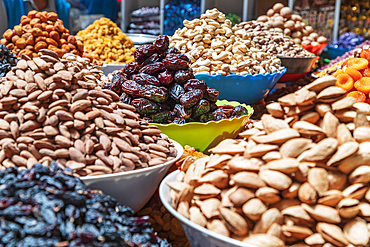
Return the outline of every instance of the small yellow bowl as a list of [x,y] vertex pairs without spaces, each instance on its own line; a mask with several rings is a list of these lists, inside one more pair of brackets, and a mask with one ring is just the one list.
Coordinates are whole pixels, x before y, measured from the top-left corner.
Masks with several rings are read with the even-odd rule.
[[194,122],[186,123],[181,125],[173,123],[168,124],[164,124],[150,123],[151,125],[155,125],[165,134],[171,139],[175,140],[183,146],[188,145],[193,147],[200,152],[204,152],[213,147],[214,147],[223,140],[227,138],[234,138],[238,135],[242,128],[247,122],[249,118],[253,113],[254,111],[252,107],[248,105],[242,104],[238,102],[222,100],[215,103],[219,106],[224,105],[230,105],[235,106],[239,105],[243,106],[248,110],[248,114],[238,118],[229,119],[225,119],[218,121],[211,121],[206,123]]

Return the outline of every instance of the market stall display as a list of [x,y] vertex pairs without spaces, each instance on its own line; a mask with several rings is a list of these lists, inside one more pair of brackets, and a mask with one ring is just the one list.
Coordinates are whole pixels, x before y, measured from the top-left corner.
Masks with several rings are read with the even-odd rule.
[[0,44],[0,78],[5,76],[7,72],[8,72],[12,69],[11,68],[15,66],[17,61],[15,54],[3,44]]
[[130,18],[130,24],[127,32],[133,34],[147,34],[154,35],[156,36],[160,34],[160,11],[159,7],[155,7],[147,6],[136,10],[131,13]]
[[[254,124],[255,128],[247,130],[239,135],[241,139],[227,139],[211,150],[212,156],[199,159],[166,178],[159,189],[163,204],[168,207],[182,223],[190,242],[209,246],[212,242],[221,245],[226,243],[230,246],[243,246],[240,242],[225,237],[230,237],[254,246],[272,246],[323,245],[346,246],[350,245],[367,246],[370,238],[368,227],[369,206],[368,173],[370,161],[369,151],[370,131],[369,123],[356,100],[345,97],[346,90],[334,86],[336,78],[330,76],[321,78],[293,93],[279,98],[278,102],[267,105],[270,115],[262,115],[262,120]],[[360,109],[351,117],[346,114],[353,108]],[[200,235],[209,237],[199,239]]]
[[0,246],[67,246],[71,247],[92,246],[170,246],[167,241],[158,238],[152,229],[147,216],[134,217],[133,212],[129,207],[118,204],[115,199],[99,191],[90,190],[77,178],[71,175],[71,171],[61,169],[53,160],[48,168],[40,164],[35,165],[29,169],[20,170],[15,167],[9,168],[0,173],[0,179],[2,183],[0,187]]
[[329,54],[332,59],[335,59],[336,57],[341,56],[345,53],[351,50],[356,48],[356,46],[361,44],[364,40],[365,39],[361,36],[351,32],[347,32],[339,36],[338,40],[328,45]]
[[27,16],[21,16],[20,24],[15,26],[13,30],[9,29],[5,31],[0,42],[10,49],[19,57],[23,54],[31,58],[38,56],[38,52],[42,49],[48,49],[57,53],[60,58],[66,53],[72,53],[81,56],[84,48],[83,42],[74,36],[69,34],[69,30],[64,27],[62,20],[58,19],[58,15],[53,12],[45,12],[30,11]]
[[134,61],[134,56],[133,56],[135,49],[134,44],[121,30],[114,22],[107,18],[102,18],[95,21],[85,29],[77,33],[76,37],[82,39],[84,43],[84,52],[88,55],[92,55],[92,57],[106,64],[123,64],[128,63]]
[[265,51],[254,42],[248,39],[247,31],[243,29],[232,30],[231,21],[226,19],[224,14],[216,9],[212,9],[201,15],[200,19],[196,19],[189,21],[184,19],[183,23],[185,27],[176,31],[174,35],[171,37],[170,46],[180,50],[181,53],[185,54],[190,58],[191,66],[195,74],[201,73],[214,75],[219,74],[223,75],[234,74],[246,75],[250,74],[254,75],[259,74],[271,74],[283,71],[283,67],[281,67],[281,61],[270,53]]
[[1,152],[1,170],[11,166],[27,167],[38,161],[46,165],[53,159],[57,159],[60,164],[72,168],[79,176],[90,176],[127,171],[162,164],[176,157],[176,150],[166,136],[155,126],[149,126],[147,122],[139,118],[133,106],[120,102],[118,95],[111,91],[97,88],[90,75],[85,75],[78,64],[72,63],[68,56],[64,59],[59,59],[57,53],[49,50],[41,50],[41,56],[28,61],[21,59],[17,64],[16,70],[8,72],[5,78],[1,78],[0,90],[2,94],[1,102],[1,136],[3,140]]
[[189,58],[181,53],[174,47],[169,48],[169,40],[168,36],[163,35],[156,38],[152,45],[142,45],[135,53],[135,61],[124,66],[121,71],[114,74],[111,82],[106,84],[103,88],[111,89],[120,95],[121,101],[135,107],[138,113],[146,120],[150,122],[165,124],[171,123],[182,124],[189,122],[202,122],[217,121],[229,118],[240,117],[244,115],[249,115],[247,109],[242,106],[217,106],[216,103],[218,99],[219,91],[208,87],[205,81],[195,79],[192,71],[189,65]]

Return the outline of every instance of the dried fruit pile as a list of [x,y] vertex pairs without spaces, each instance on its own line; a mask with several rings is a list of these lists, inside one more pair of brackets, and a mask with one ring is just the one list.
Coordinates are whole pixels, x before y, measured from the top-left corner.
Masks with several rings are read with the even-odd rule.
[[195,73],[212,74],[210,75],[220,74],[224,75],[231,74],[239,74],[243,75],[250,74],[265,74],[278,72],[282,71],[281,60],[270,53],[265,51],[250,39],[246,39],[247,35],[247,31],[243,29],[233,29],[231,21],[225,18],[225,15],[216,9],[212,9],[201,15],[200,19],[196,19],[189,21],[184,19],[183,23],[185,27],[182,29],[178,29],[172,37],[170,46],[176,48],[187,55],[191,60],[191,67]]
[[5,76],[8,71],[10,71],[13,66],[15,66],[17,61],[16,58],[15,54],[13,53],[7,48],[2,44],[0,44],[0,78]]
[[133,106],[120,102],[117,94],[110,90],[97,88],[95,82],[85,73],[83,64],[72,60],[76,57],[68,55],[65,59],[59,59],[57,53],[49,50],[41,50],[40,56],[27,61],[22,59],[17,64],[16,69],[7,73],[6,77],[1,79],[0,90],[1,94],[0,103],[0,169],[16,166],[25,168],[39,162],[47,166],[54,158],[61,164],[74,170],[78,175],[85,176],[104,174],[143,168],[163,163],[174,158],[176,154],[176,150],[165,135],[155,126],[151,126],[145,121],[140,119]]
[[187,56],[181,53],[174,47],[169,48],[169,37],[161,35],[151,45],[143,45],[135,51],[135,61],[125,65],[121,70],[113,75],[111,82],[106,84],[103,88],[111,89],[120,95],[120,100],[135,107],[136,109],[144,119],[150,122],[161,123],[167,124],[171,122],[179,124],[198,121],[202,122],[215,121],[247,115],[248,111],[242,106],[238,106],[234,107],[229,105],[217,106],[216,103],[218,99],[219,92],[212,88],[207,87],[206,81],[195,79],[192,70],[189,65],[189,60]]
[[[261,121],[254,124],[256,128],[245,131],[239,135],[242,139],[227,139],[211,150],[212,155],[198,160],[183,167],[176,181],[168,184],[172,189],[171,193],[173,205],[181,215],[204,227],[223,235],[234,238],[255,246],[368,246],[370,237],[368,226],[370,213],[370,191],[368,185],[370,178],[370,124],[364,112],[369,110],[352,98],[345,96],[346,91],[334,86],[336,79],[330,76],[321,78],[293,93],[280,98],[277,103],[268,104],[267,108],[272,115],[264,115]],[[354,117],[347,115],[349,111],[354,112]]]
[[243,37],[245,39],[251,40],[251,42],[254,42],[257,48],[259,48],[276,56],[287,57],[311,57],[315,55],[307,51],[297,44],[290,38],[286,36],[282,33],[276,31],[268,26],[267,24],[255,21],[250,21],[248,22],[243,22],[235,26],[239,28],[247,31]]
[[370,103],[369,97],[370,89],[370,71],[369,67],[370,55],[370,50],[363,49],[360,54],[360,58],[351,58],[346,61],[342,64],[342,68],[337,70],[333,75],[338,79],[335,85],[343,89],[348,92],[346,97],[351,97],[355,98],[359,102],[365,102]]
[[305,45],[309,45],[316,46],[327,42],[326,38],[322,36],[319,37],[317,33],[315,33],[312,27],[307,25],[302,21],[302,17],[293,13],[289,7],[284,7],[283,3],[276,3],[273,8],[268,10],[266,14],[258,17],[257,21],[261,22],[266,23],[277,31],[282,32],[286,35],[293,38],[295,43]]
[[85,29],[78,32],[77,37],[83,40],[85,52],[87,56],[92,55],[92,57],[97,59],[107,64],[121,64],[128,63],[134,61],[134,56],[133,56],[135,49],[134,44],[121,30],[117,25],[108,18],[101,18],[90,25]]
[[78,55],[82,55],[83,49],[84,49],[82,40],[77,40],[75,36],[69,34],[69,30],[64,27],[62,20],[58,19],[58,15],[53,12],[38,12],[33,10],[29,12],[27,16],[22,16],[19,25],[14,26],[13,30],[9,29],[5,31],[1,40],[1,43],[11,50],[20,58],[23,53],[31,58],[39,56],[36,54],[42,49],[46,49],[46,48],[55,52],[61,57],[68,52]]
[[146,246],[151,247],[170,246],[166,240],[159,239],[152,230],[148,216],[138,217],[133,217],[133,212],[130,208],[118,204],[115,199],[98,191],[88,190],[81,180],[60,169],[55,161],[51,161],[49,169],[38,163],[30,169],[20,171],[16,168],[9,168],[4,172],[0,172],[0,246],[60,246],[78,247],[87,246],[107,247],[124,246]]

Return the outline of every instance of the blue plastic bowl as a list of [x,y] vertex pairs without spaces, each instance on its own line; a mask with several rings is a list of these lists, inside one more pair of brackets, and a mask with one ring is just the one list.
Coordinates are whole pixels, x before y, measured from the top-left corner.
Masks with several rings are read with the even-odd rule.
[[284,70],[280,72],[271,74],[243,75],[225,75],[227,76],[219,75],[197,74],[195,76],[197,79],[206,81],[208,87],[214,88],[219,91],[219,99],[221,100],[236,101],[242,103],[248,104],[252,104],[257,102],[263,99],[274,87],[283,74],[287,71],[285,67]]
[[330,45],[328,45],[327,48],[331,59],[335,59],[336,57],[344,55],[347,52],[351,50],[349,49],[348,49],[337,47]]

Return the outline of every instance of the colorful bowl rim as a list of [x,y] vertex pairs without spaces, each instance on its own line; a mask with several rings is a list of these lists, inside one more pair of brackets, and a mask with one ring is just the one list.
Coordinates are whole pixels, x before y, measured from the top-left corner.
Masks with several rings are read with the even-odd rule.
[[164,192],[165,187],[170,187],[165,183],[169,176],[173,176],[177,175],[180,171],[181,170],[175,170],[166,176],[161,182],[159,186],[159,193],[160,199],[163,204],[168,211],[175,217],[180,221],[188,226],[193,228],[198,231],[209,235],[215,238],[229,243],[239,247],[257,247],[229,237],[227,237],[212,231],[193,222],[183,216],[175,210],[169,202],[164,199],[164,196],[162,192]]
[[315,59],[319,57],[315,55],[316,54],[310,53],[314,55],[315,56],[307,57],[291,57],[277,56],[279,59],[298,59],[296,60],[305,59]]
[[177,154],[175,158],[162,164],[135,170],[128,171],[115,173],[98,175],[92,176],[82,176],[79,178],[83,181],[87,181],[96,179],[107,178],[112,178],[121,177],[127,175],[134,175],[140,173],[149,171],[161,168],[166,166],[172,163],[173,164],[179,160],[183,154],[184,152],[182,145],[175,141],[171,139],[169,139],[174,145],[177,151]]
[[245,103],[240,103],[236,101],[233,101],[221,100],[217,102],[226,102],[225,106],[228,103],[238,103],[238,104],[243,106],[247,109],[250,114],[241,116],[239,117],[235,117],[231,119],[224,119],[217,121],[208,121],[207,123],[195,122],[191,122],[183,124],[170,123],[168,124],[150,123],[150,125],[154,125],[163,127],[176,126],[185,126],[200,125],[207,126],[207,125],[216,123],[217,124],[219,123],[228,121],[229,122],[239,120],[244,118],[249,117],[254,114],[254,108],[249,105],[243,104]]
[[282,76],[285,72],[286,74],[287,69],[286,68],[282,66],[283,70],[279,72],[271,73],[273,74],[268,73],[264,74],[256,74],[254,75],[250,74],[242,75],[238,74],[220,75],[222,74],[212,75],[199,73],[193,74],[196,76],[198,75],[205,76],[213,78],[222,77],[239,77],[243,78],[252,77],[256,78],[265,77],[274,77],[281,74]]

